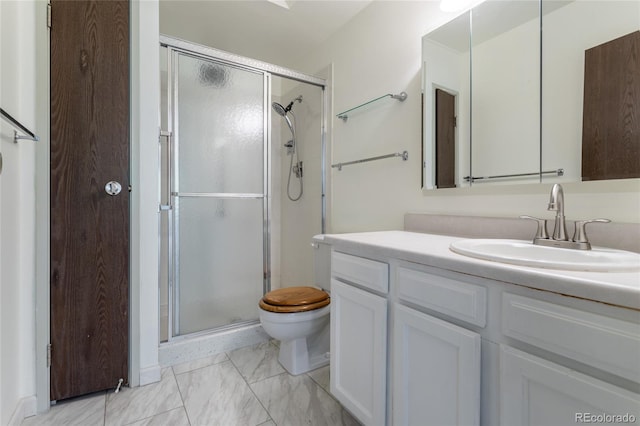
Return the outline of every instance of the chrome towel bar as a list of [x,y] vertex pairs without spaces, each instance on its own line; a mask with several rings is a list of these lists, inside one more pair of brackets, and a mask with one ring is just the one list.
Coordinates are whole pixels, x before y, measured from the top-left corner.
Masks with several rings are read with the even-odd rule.
[[405,149],[402,153],[398,152],[386,155],[379,156],[362,159],[347,162],[343,162],[331,165],[332,168],[337,168],[340,172],[343,166],[362,163],[372,161],[378,160],[395,157],[402,157],[403,161],[407,161],[408,157],[408,153]]
[[478,177],[466,176],[464,178],[465,181],[471,181],[493,179],[517,177],[533,176],[543,174],[554,174],[558,176],[564,176],[564,168],[559,168],[559,169],[547,171],[539,172],[525,173],[515,174],[499,175]]
[[4,110],[0,107],[0,115],[8,122],[14,127],[22,132],[27,134],[27,136],[19,135],[18,134],[17,130],[14,130],[14,143],[16,143],[21,139],[25,139],[29,140],[38,141],[39,137],[29,130]]

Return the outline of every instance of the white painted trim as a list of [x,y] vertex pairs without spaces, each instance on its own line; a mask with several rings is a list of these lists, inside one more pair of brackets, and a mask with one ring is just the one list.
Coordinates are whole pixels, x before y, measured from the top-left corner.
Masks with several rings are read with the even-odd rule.
[[143,386],[151,383],[155,383],[161,381],[161,367],[158,363],[157,365],[151,367],[145,368],[140,370],[139,382],[139,386]]
[[35,395],[27,397],[25,397],[19,400],[7,425],[8,426],[17,426],[21,425],[24,419],[32,416],[36,415],[37,409],[37,400]]
[[50,341],[50,94],[50,53],[49,32],[47,26],[47,1],[36,2],[36,23],[35,28],[36,36],[36,96],[38,100],[36,108],[36,132],[40,137],[40,141],[35,144],[36,153],[35,158],[35,193],[37,209],[35,215],[35,254],[36,258],[35,285],[35,360],[36,394],[33,398],[37,403],[35,407],[38,413],[44,413],[48,411],[50,406],[50,369],[47,365],[47,346]]
[[132,190],[131,195],[131,215],[130,328],[130,359],[129,386],[137,386],[160,377],[154,372],[158,365],[159,327],[158,310],[158,236],[159,205],[158,174],[159,165],[158,152],[159,121],[158,110],[160,93],[159,52],[159,5],[157,1],[133,0],[131,4],[131,150],[130,169]]

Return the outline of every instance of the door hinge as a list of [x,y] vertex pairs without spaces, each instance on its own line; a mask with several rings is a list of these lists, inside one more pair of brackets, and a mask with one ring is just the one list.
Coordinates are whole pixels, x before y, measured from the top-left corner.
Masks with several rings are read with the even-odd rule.
[[454,128],[457,127],[457,118],[455,115],[453,118],[453,124]]
[[51,367],[52,361],[52,346],[51,344],[47,344],[47,367]]
[[167,140],[171,138],[172,134],[173,133],[169,131],[165,131],[161,130],[159,136],[159,142],[163,141],[162,140],[162,138],[167,138]]
[[159,207],[159,211],[168,211],[172,210],[172,206],[170,205],[160,204]]
[[51,29],[52,25],[52,10],[51,5],[49,2],[47,5],[47,28],[50,29]]

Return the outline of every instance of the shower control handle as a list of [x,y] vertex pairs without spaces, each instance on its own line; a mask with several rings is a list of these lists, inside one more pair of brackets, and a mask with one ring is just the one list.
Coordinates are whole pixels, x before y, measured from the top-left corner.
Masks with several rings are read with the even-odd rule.
[[109,181],[105,186],[105,191],[108,195],[113,196],[117,195],[121,192],[122,188],[121,184],[119,182],[115,181]]

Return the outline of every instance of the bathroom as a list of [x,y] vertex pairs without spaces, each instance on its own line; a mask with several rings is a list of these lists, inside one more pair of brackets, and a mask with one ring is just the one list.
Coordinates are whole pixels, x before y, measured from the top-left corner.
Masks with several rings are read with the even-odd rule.
[[[332,83],[328,105],[334,109],[332,115],[387,93],[407,92],[406,102],[385,101],[363,114],[351,116],[346,123],[336,118],[328,119],[327,136],[330,163],[407,151],[409,160],[391,159],[345,168],[341,171],[327,167],[327,233],[403,229],[405,212],[516,218],[520,215],[545,215],[551,184],[518,186],[465,188],[442,192],[422,190],[421,72],[422,37],[457,14],[441,12],[438,2],[373,2],[362,4],[362,10],[326,40],[277,64],[312,75],[325,70]],[[47,293],[49,273],[42,259],[47,254],[46,218],[36,206],[47,205],[45,172],[48,168],[45,144],[12,142],[12,128],[2,124],[3,171],[0,176],[1,266],[1,379],[0,424],[9,423],[16,412],[32,413],[44,410],[39,397],[48,387],[40,382],[46,371],[43,352],[41,303]],[[160,323],[158,278],[157,173],[157,142],[159,93],[158,52],[162,3],[132,1],[132,100],[138,103],[132,113],[133,150],[138,154],[132,160],[132,173],[147,190],[133,195],[132,241],[136,241],[132,256],[132,329],[139,338],[132,341],[132,364],[139,373],[130,379],[132,385],[151,383],[160,377],[159,344]],[[0,9],[2,40],[2,107],[10,109],[45,141],[48,130],[48,111],[46,107],[48,50],[45,3],[39,2],[1,2]],[[564,183],[567,219],[605,218],[624,223],[639,223],[640,192],[638,179]],[[215,47],[206,37],[208,23],[200,27],[189,22],[181,27],[193,33],[171,35]],[[242,55],[272,62],[249,52],[239,51]],[[279,100],[286,104],[298,95]],[[291,41],[295,42],[295,30],[290,29]],[[287,48],[287,41],[282,41],[281,52]],[[34,55],[19,54],[30,50]],[[252,39],[258,47],[261,40]]]

